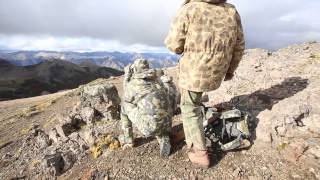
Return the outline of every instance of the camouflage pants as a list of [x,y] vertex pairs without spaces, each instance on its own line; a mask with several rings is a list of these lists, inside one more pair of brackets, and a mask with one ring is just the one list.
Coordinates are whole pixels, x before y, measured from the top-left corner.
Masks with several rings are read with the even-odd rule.
[[186,141],[188,148],[192,147],[198,150],[206,150],[206,144],[203,123],[203,116],[201,100],[202,96],[202,92],[194,92],[182,89],[181,94],[181,104],[180,104],[182,116],[184,130]]
[[144,113],[143,110],[142,110],[135,106],[129,103],[123,103],[122,107],[121,118],[122,127],[124,134],[125,139],[128,141],[132,141],[133,137],[133,129],[132,125],[134,125],[144,136],[148,137],[152,136],[156,136],[160,137],[164,135],[168,135],[170,133],[171,129],[171,118],[170,116],[166,116],[159,118],[157,116]]

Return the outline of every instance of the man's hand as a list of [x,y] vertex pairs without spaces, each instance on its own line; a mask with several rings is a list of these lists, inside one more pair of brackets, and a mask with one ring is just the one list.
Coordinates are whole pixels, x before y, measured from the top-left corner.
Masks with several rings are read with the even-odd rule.
[[234,75],[235,74],[227,73],[225,77],[224,81],[228,81],[232,79]]

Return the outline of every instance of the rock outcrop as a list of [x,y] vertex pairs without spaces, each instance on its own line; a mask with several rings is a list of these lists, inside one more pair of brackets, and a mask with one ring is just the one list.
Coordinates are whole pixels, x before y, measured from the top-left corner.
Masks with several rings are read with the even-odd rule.
[[304,163],[306,167],[319,167],[320,141],[320,111],[319,107],[320,91],[320,59],[319,57],[320,47],[319,43],[311,42],[300,45],[293,45],[275,52],[270,52],[260,49],[247,50],[234,78],[232,81],[224,83],[219,90],[209,93],[210,100],[210,104],[214,104],[219,107],[224,106],[235,107],[250,112],[253,118],[253,130],[255,147],[268,145],[276,149],[286,160],[296,163]]
[[[104,83],[106,84],[89,84],[80,88],[81,95],[78,104],[73,108],[72,112],[68,112],[57,117],[59,121],[55,127],[47,132],[43,130],[38,126],[34,126],[26,138],[22,148],[25,152],[35,153],[36,156],[42,158],[37,160],[41,163],[35,167],[34,172],[42,174],[38,177],[52,177],[59,176],[72,168],[74,164],[83,159],[86,155],[91,153],[94,158],[98,157],[105,151],[116,149],[120,147],[120,143],[106,128],[108,121],[119,121],[119,112],[120,100],[117,89],[112,85]],[[23,157],[22,162],[29,160],[33,155],[30,154]]]
[[101,85],[97,84],[99,85],[94,85],[90,86],[90,85],[84,87],[81,93],[81,96],[80,107],[77,108],[80,109],[80,115],[82,115],[84,119],[88,121],[92,121],[93,118],[96,114],[106,120],[119,119],[119,115],[120,107],[121,100],[118,94],[118,92],[115,86],[113,85],[108,84],[104,85]]

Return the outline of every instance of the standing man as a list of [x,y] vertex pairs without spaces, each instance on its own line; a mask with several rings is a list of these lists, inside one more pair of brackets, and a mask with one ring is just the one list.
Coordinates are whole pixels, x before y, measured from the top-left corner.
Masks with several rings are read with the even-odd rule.
[[201,99],[203,92],[212,91],[220,87],[222,81],[231,80],[238,65],[243,55],[245,47],[244,37],[240,17],[236,9],[233,5],[226,3],[226,0],[187,0],[181,8],[174,19],[167,37],[165,41],[167,48],[177,54],[182,54],[179,64],[179,85],[181,92],[181,109],[186,142],[190,151],[188,155],[191,162],[205,167],[210,167],[210,161],[205,141]]

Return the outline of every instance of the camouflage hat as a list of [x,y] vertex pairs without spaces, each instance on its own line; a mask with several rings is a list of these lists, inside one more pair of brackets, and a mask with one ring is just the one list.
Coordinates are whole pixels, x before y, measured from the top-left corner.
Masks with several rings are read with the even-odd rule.
[[172,77],[166,75],[162,75],[161,77],[161,81],[164,83],[169,83],[173,81]]
[[164,75],[164,71],[161,69],[156,69],[156,73],[157,77],[160,77]]
[[189,0],[185,0],[183,4],[184,5],[189,3],[191,1]]
[[135,60],[133,64],[132,63],[131,67],[134,73],[139,73],[149,69],[149,62],[147,60],[143,59],[138,59],[136,60]]
[[215,4],[224,3],[228,0],[189,0],[192,2],[205,2]]
[[228,0],[184,0],[186,1],[182,4],[184,5],[190,2],[205,2],[215,4],[224,3]]

